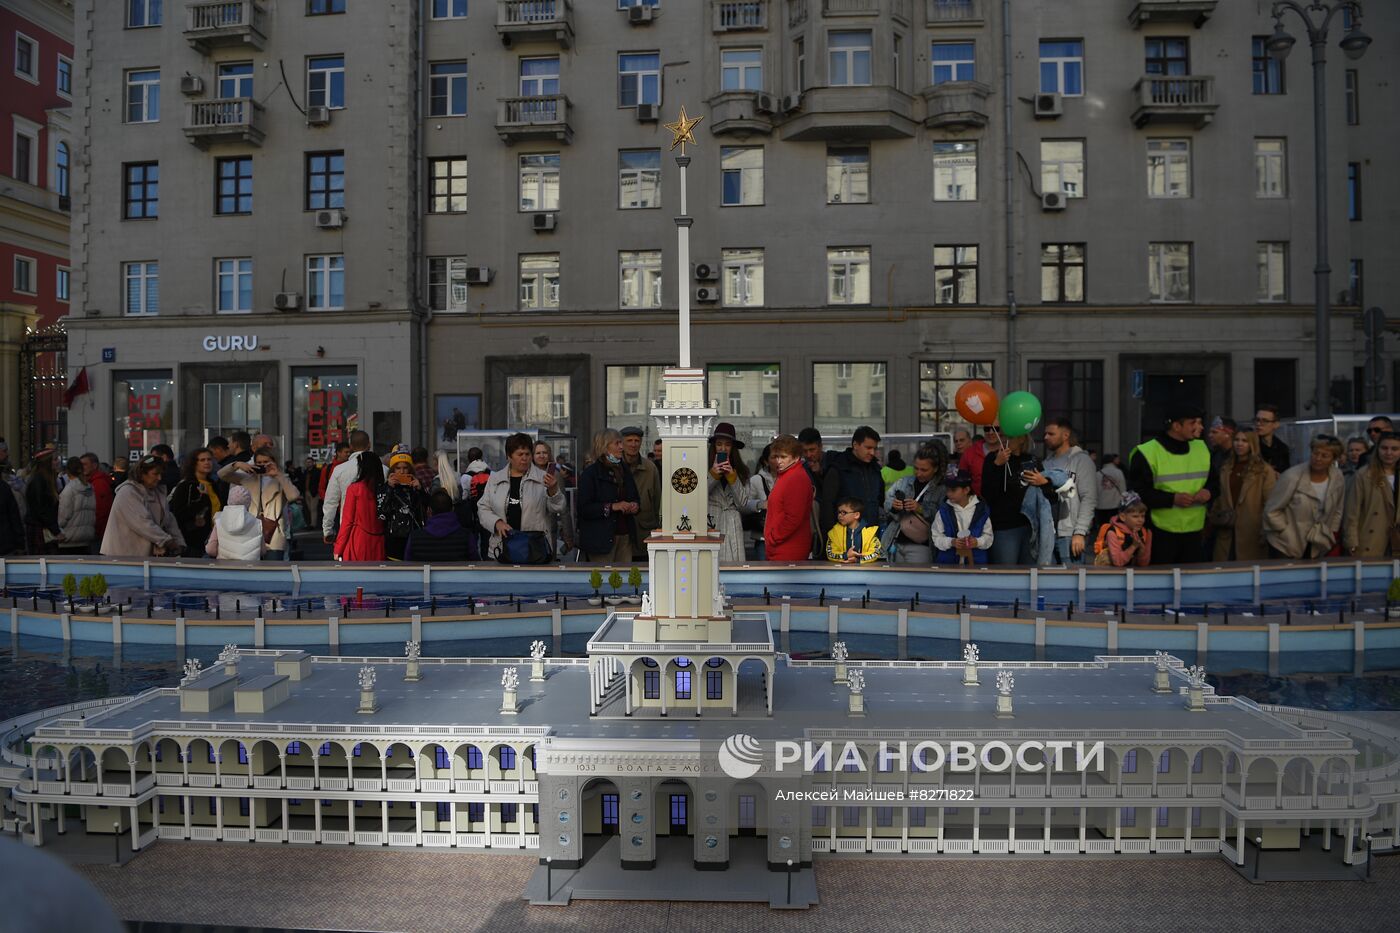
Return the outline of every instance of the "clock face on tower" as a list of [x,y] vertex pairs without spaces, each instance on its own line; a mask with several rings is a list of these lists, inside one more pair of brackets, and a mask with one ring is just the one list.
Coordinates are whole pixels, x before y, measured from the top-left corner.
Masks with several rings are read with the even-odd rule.
[[681,494],[687,494],[695,490],[698,485],[698,475],[688,467],[682,467],[675,470],[671,476],[671,484],[674,490]]

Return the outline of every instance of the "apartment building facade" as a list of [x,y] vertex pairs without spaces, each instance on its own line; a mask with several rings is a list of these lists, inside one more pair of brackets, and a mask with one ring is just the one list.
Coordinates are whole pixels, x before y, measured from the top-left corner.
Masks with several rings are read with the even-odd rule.
[[[1170,0],[1016,3],[1009,29],[995,0],[530,0],[305,0],[167,5],[163,24],[131,26],[132,4],[79,3],[79,55],[94,77],[79,89],[75,120],[91,144],[74,169],[80,253],[71,363],[98,362],[92,405],[70,417],[75,434],[121,455],[160,432],[187,449],[208,429],[255,428],[284,437],[290,456],[322,455],[338,430],[362,424],[383,441],[436,438],[455,408],[481,427],[539,427],[575,437],[641,420],[674,353],[674,319],[682,284],[695,305],[695,357],[710,369],[710,394],[751,441],[813,423],[834,434],[866,422],[887,433],[947,429],[956,385],[973,376],[1037,392],[1048,412],[1070,415],[1091,447],[1123,450],[1154,425],[1172,394],[1245,418],[1270,401],[1287,417],[1308,417],[1314,392],[1312,100],[1306,56],[1268,60],[1269,5]],[[1380,171],[1394,132],[1380,117],[1395,104],[1383,41],[1355,62],[1335,46],[1350,23],[1333,21],[1328,68],[1332,385],[1336,410],[1390,407],[1362,396],[1362,308],[1387,304],[1400,276],[1381,252],[1397,226],[1395,181]],[[704,118],[689,168],[692,267],[679,269],[674,230],[681,192],[665,124],[681,106]],[[1373,36],[1392,35],[1396,11],[1368,4],[1365,26]],[[148,112],[151,80],[166,92],[163,118]],[[151,217],[151,187],[165,184],[167,204]]]

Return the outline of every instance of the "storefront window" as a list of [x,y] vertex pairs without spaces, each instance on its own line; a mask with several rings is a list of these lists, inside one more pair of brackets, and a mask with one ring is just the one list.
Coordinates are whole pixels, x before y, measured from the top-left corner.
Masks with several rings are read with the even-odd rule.
[[858,426],[868,425],[883,435],[886,429],[886,363],[861,362],[857,363],[813,363],[813,400],[814,426],[824,435],[851,435]]
[[921,362],[920,367],[920,430],[926,432],[951,431],[964,422],[956,409],[954,399],[958,388],[967,380],[974,379],[991,382],[993,378],[993,363],[989,361],[973,361],[969,362]]
[[208,430],[210,436],[221,435],[226,437],[234,431],[244,431],[254,434],[261,432],[263,427],[262,410],[262,383],[235,382],[231,383],[204,383],[204,425]]
[[327,368],[293,368],[292,373],[292,461],[299,463],[308,456],[319,462],[330,462],[334,457],[334,446],[338,441],[345,440],[350,432],[361,428],[358,372],[353,368]]
[[778,431],[780,403],[780,366],[775,363],[718,364],[710,366],[707,373],[708,396],[719,401],[719,420],[734,424],[737,434],[750,448],[743,453],[751,464],[762,449]]
[[564,433],[570,433],[570,377],[566,375],[549,376],[509,376],[506,381],[507,403],[507,427],[514,430],[531,428]]
[[659,365],[621,365],[606,367],[606,410],[607,426],[614,429],[630,426],[638,426],[646,430],[649,438],[654,439],[654,428],[650,417],[651,403],[663,395],[662,375],[666,367]]
[[170,369],[152,371],[118,372],[113,375],[114,456],[130,460],[132,455],[147,452],[153,445],[172,442],[174,390],[174,383]]

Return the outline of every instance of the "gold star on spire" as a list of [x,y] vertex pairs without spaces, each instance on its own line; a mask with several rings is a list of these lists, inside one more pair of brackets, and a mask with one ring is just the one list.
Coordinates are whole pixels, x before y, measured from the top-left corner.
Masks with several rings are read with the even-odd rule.
[[683,104],[680,108],[680,115],[676,122],[664,124],[665,128],[673,133],[673,141],[669,149],[673,150],[679,145],[681,150],[683,156],[685,152],[685,143],[698,144],[693,133],[693,127],[703,120],[703,116],[699,117],[689,118]]

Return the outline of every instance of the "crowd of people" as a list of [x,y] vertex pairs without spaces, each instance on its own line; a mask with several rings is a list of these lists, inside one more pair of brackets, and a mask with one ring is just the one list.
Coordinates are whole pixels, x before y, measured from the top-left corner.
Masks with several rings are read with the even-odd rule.
[[[1316,434],[1298,463],[1280,436],[1278,409],[1265,405],[1245,424],[1178,405],[1169,410],[1161,431],[1121,457],[1081,448],[1068,418],[1049,417],[1039,437],[1006,438],[995,424],[980,435],[968,425],[953,431],[953,450],[931,438],[906,458],[893,449],[881,460],[881,437],[872,427],[856,428],[845,450],[826,450],[816,428],[776,436],[750,461],[734,424],[717,424],[708,444],[706,525],[724,535],[721,560],[921,565],[1180,565],[1200,562],[1400,556],[1400,501],[1396,495],[1400,437],[1386,416],[1370,419],[1365,438]],[[381,456],[364,431],[352,431],[328,463],[280,464],[271,437],[237,432],[177,457],[168,445],[158,444],[138,460],[107,465],[91,452],[59,463],[53,448],[39,450],[22,476],[10,465],[8,448],[1,439],[0,554],[93,554],[129,558],[172,556],[287,561],[298,536],[321,539],[337,561],[498,561],[514,564],[572,561],[620,564],[645,561],[647,536],[662,526],[661,440],[644,452],[642,427],[597,431],[580,470],[523,432],[505,439],[505,463],[492,468],[475,447],[458,463],[447,452],[397,446]]]

